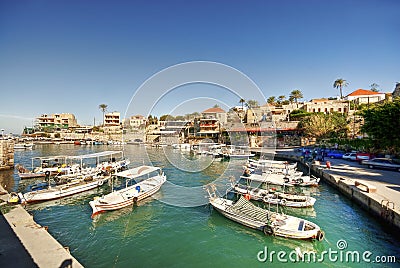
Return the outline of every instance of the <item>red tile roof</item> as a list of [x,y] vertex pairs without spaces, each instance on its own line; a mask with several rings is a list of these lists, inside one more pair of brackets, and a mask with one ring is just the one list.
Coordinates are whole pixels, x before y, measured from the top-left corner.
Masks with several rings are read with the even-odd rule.
[[352,96],[369,95],[374,95],[381,94],[383,93],[376,92],[369,90],[361,89],[359,89],[354,91],[348,95],[346,96]]
[[224,113],[226,112],[222,109],[218,107],[214,108],[210,108],[202,112],[203,113]]

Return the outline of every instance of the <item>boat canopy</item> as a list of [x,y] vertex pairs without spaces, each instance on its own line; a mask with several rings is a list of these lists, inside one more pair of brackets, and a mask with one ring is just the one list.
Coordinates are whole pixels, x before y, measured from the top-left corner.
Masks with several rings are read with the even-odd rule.
[[79,159],[96,158],[101,157],[110,156],[118,154],[122,154],[124,152],[120,151],[103,151],[105,152],[100,152],[89,154],[74,156],[70,156],[67,158],[72,159]]
[[160,169],[159,167],[149,166],[141,166],[134,168],[130,169],[120,172],[116,173],[115,176],[122,177],[130,179],[134,179],[141,176],[145,175],[157,170],[161,170]]

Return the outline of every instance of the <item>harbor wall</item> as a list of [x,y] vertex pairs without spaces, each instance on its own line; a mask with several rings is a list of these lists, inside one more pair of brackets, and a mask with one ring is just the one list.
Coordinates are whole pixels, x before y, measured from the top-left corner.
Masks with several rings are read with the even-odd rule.
[[[379,218],[384,225],[399,232],[400,230],[400,214],[394,203],[386,198],[375,193],[369,193],[355,186],[355,179],[344,178],[329,173],[329,169],[326,169],[326,165],[311,165],[311,172],[322,180],[326,182],[342,193],[345,196],[357,204],[363,209],[375,217]],[[296,161],[304,168],[308,168],[303,158],[299,156],[289,154],[277,153],[276,152],[275,157],[291,161]]]
[[12,140],[2,140],[4,139],[0,140],[0,170],[13,169],[14,167],[14,141]]

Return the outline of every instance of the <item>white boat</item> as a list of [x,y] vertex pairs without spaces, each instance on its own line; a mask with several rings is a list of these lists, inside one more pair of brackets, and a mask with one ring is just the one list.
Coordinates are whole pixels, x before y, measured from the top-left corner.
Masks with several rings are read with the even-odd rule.
[[238,158],[242,159],[243,158],[247,158],[255,156],[256,155],[250,152],[250,148],[247,146],[239,146],[229,145],[227,146],[222,151],[222,156],[225,158]]
[[34,145],[33,143],[18,143],[14,144],[14,149],[33,149]]
[[273,191],[247,186],[240,184],[233,184],[232,189],[237,193],[243,195],[246,199],[250,199],[270,204],[298,208],[312,207],[316,201],[316,199],[312,197],[308,196],[300,195],[296,195],[280,192]]
[[29,203],[45,201],[50,200],[57,199],[83,192],[93,189],[100,186],[109,179],[111,175],[106,176],[93,174],[80,177],[80,176],[67,183],[59,185],[54,186],[50,186],[45,189],[35,191],[31,191],[23,194],[21,193],[18,194],[22,203]]
[[286,161],[272,160],[263,159],[257,160],[249,159],[247,165],[247,167],[255,169],[258,168],[258,169],[267,170],[273,169],[280,170],[295,170],[297,166],[297,162],[293,163],[292,164]]
[[307,220],[291,216],[270,211],[256,206],[242,196],[236,202],[224,198],[218,197],[213,193],[208,192],[210,196],[209,200],[212,206],[225,217],[248,227],[262,231],[267,235],[273,235],[287,238],[298,239],[316,239],[320,241],[324,239],[324,234],[318,225]]
[[[84,168],[85,160],[90,159],[95,159],[95,164],[101,163],[101,160],[109,160],[103,163],[109,165],[115,162],[115,157],[123,158],[123,151],[105,151],[103,152],[95,153],[76,156],[69,156],[65,155],[42,157],[36,157],[32,158],[31,162],[31,168],[30,170],[26,168],[21,165],[16,165],[16,169],[18,170],[18,174],[21,179],[26,179],[37,178],[46,176],[46,172],[50,172],[50,176],[60,175],[67,174],[76,173],[75,170],[77,164],[82,170]],[[121,161],[121,165],[125,164]],[[127,164],[125,159],[126,166]]]
[[245,175],[240,177],[240,178],[251,181],[263,182],[276,185],[285,186],[318,186],[320,179],[313,176],[303,176],[295,175],[279,174],[273,173],[253,174],[255,173],[250,174],[245,172]]
[[[114,174],[118,177],[126,179],[126,184],[124,188],[112,192],[101,197],[97,197],[92,201],[89,202],[92,209],[92,217],[99,213],[106,211],[115,210],[132,205],[137,202],[150,196],[157,192],[166,181],[166,176],[160,168],[151,166],[141,166]],[[131,181],[135,181],[142,179],[141,181],[128,186]]]

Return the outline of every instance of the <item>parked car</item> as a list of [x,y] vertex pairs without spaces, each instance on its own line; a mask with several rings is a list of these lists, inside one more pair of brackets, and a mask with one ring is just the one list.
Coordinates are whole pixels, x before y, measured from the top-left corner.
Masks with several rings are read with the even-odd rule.
[[334,158],[336,158],[341,159],[342,158],[344,153],[339,151],[329,151],[331,152],[327,152],[326,156],[333,159]]
[[400,164],[393,161],[392,159],[388,158],[373,158],[375,159],[368,160],[364,160],[360,163],[366,165],[370,168],[375,168],[390,169],[394,169],[400,172]]
[[365,160],[369,160],[375,157],[370,153],[362,152],[357,152],[356,157],[356,162],[357,160],[360,164],[361,162],[361,161]]
[[352,152],[353,153],[347,153],[342,156],[343,159],[347,160],[356,161],[356,153]]

